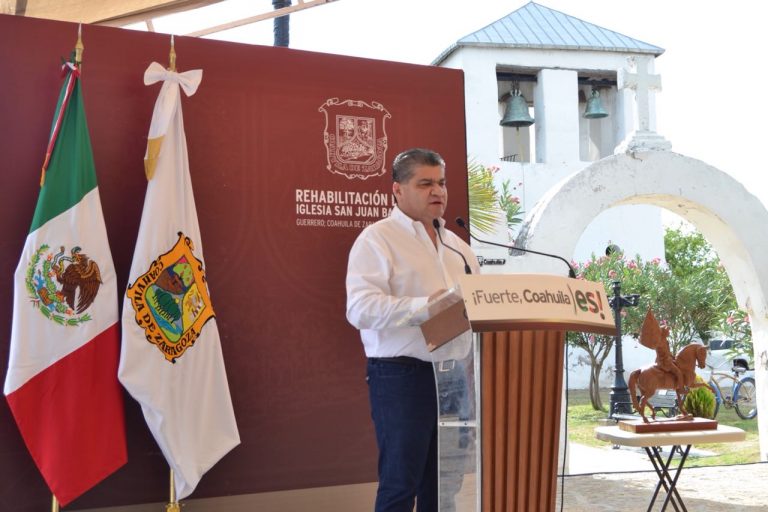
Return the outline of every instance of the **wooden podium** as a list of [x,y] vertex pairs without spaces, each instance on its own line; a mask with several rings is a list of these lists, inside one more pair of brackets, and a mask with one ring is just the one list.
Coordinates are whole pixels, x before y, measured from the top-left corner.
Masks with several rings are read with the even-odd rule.
[[[428,306],[428,319],[420,325],[433,357],[438,393],[440,414],[438,419],[441,511],[473,512],[554,511],[556,497],[565,337],[566,329],[614,335],[615,325],[602,284],[543,274],[518,274],[514,275],[469,275],[462,277],[458,290],[451,290]],[[455,376],[457,366],[464,369]]]

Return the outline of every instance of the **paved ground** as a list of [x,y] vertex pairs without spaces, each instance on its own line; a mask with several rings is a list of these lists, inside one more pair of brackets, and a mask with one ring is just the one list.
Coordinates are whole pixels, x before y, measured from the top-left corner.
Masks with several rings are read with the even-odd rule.
[[[558,489],[557,510],[560,510],[560,493],[564,490],[564,512],[623,512],[646,511],[657,480],[656,475],[643,451],[629,449],[595,448],[571,444],[570,464],[571,474],[561,479],[563,487]],[[685,467],[678,482],[678,490],[689,512],[735,512],[768,511],[768,462],[744,465],[703,468]],[[654,510],[662,510],[658,499]],[[671,505],[666,510],[674,511]]]
[[[570,474],[557,482],[564,495],[563,512],[645,512],[658,479],[643,451],[630,448],[614,450],[608,445],[599,448],[569,444]],[[678,489],[689,512],[768,512],[768,463],[706,468],[686,467],[679,480]],[[309,512],[313,511],[358,512],[370,511],[375,489],[374,483],[336,487],[190,500],[184,502],[182,510],[189,512],[252,512],[256,511],[285,512]],[[87,512],[156,512],[164,509],[164,502],[102,509],[92,509]],[[474,510],[475,496],[467,497],[468,504],[457,509],[463,511]],[[468,477],[464,483],[473,489],[473,481]],[[556,510],[560,511],[560,492],[558,492]],[[661,510],[660,500],[653,510]],[[668,512],[675,511],[670,504]]]

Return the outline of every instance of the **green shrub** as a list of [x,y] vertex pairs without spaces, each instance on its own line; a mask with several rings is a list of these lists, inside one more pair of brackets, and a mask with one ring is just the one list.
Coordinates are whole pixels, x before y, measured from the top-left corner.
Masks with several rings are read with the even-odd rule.
[[[684,400],[684,406],[687,412],[694,416],[709,419],[713,419],[716,402],[715,395],[707,385],[691,390],[686,396]],[[703,379],[697,375],[696,383],[704,383]]]

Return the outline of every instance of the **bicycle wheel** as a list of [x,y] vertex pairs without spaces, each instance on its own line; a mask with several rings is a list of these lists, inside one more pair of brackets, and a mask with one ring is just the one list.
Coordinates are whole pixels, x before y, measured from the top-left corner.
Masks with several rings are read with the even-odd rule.
[[710,387],[710,391],[714,390],[715,404],[713,414],[711,419],[715,419],[719,411],[720,406],[722,402],[722,396],[718,385],[711,379],[708,383]]
[[757,416],[756,392],[756,388],[754,379],[750,377],[745,377],[739,381],[734,391],[734,403],[736,412],[741,419],[751,419]]

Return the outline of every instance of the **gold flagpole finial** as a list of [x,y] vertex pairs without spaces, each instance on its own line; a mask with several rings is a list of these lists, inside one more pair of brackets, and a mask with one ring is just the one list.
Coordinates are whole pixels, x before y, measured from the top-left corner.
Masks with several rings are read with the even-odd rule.
[[169,56],[169,65],[168,70],[172,72],[176,72],[176,55],[174,41],[174,37],[175,36],[171,35],[171,46]]
[[82,25],[81,22],[78,26],[78,35],[77,42],[75,46],[75,64],[80,65],[82,61],[82,55],[84,50],[84,46],[82,40]]
[[57,499],[54,494],[52,497],[52,504],[51,508],[52,512],[59,512],[59,504]]

